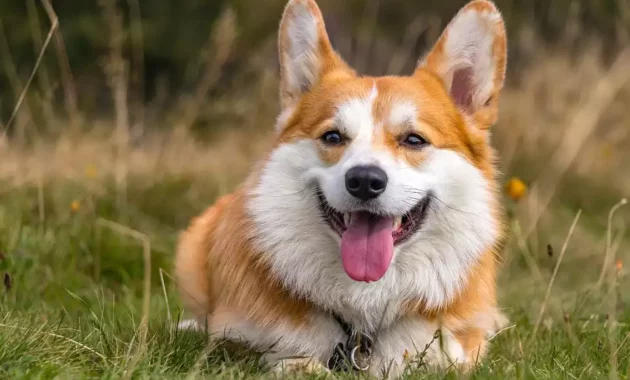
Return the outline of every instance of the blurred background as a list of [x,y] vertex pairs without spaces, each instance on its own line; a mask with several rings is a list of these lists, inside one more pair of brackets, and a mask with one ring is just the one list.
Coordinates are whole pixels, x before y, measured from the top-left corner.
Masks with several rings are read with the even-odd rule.
[[[123,301],[130,311],[177,312],[177,301],[169,275],[177,233],[219,195],[233,190],[273,143],[273,127],[278,111],[277,30],[285,0],[95,0],[4,0],[0,2],[0,274],[5,273],[5,297],[14,310],[37,310],[49,320],[61,306],[70,316],[85,313],[76,303],[95,305],[110,296]],[[502,96],[499,122],[491,136],[500,154],[501,179],[510,230],[501,277],[501,297],[510,313],[536,324],[540,304],[562,317],[582,309],[585,291],[609,286],[621,311],[628,297],[620,290],[627,279],[623,261],[630,259],[627,225],[630,215],[622,200],[630,194],[630,2],[626,0],[496,0],[507,24],[509,41],[508,80]],[[414,0],[319,0],[333,44],[345,59],[362,74],[409,74],[465,0],[418,1]],[[600,310],[603,299],[588,306]]]

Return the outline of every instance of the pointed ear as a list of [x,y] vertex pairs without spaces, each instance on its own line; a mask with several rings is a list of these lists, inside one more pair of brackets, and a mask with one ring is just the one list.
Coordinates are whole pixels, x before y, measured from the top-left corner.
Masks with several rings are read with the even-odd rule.
[[485,0],[479,0],[471,2],[462,9],[449,24],[432,50],[420,66],[438,75],[443,81],[446,88],[456,105],[464,112],[473,117],[478,127],[485,129],[496,123],[498,115],[498,99],[505,79],[507,49],[505,26],[501,15],[493,3]]
[[280,27],[279,40],[280,69],[281,81],[281,105],[284,110],[294,105],[304,93],[308,92],[326,75],[338,69],[342,69],[351,72],[344,62],[334,51],[327,35],[322,14],[314,0],[290,0],[284,12]]

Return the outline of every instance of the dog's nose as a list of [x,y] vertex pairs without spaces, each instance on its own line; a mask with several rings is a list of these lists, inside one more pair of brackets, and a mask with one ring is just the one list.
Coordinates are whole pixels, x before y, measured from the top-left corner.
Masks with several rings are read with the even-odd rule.
[[387,186],[388,178],[384,170],[376,166],[357,166],[349,169],[345,176],[345,185],[348,192],[353,196],[361,200],[365,201],[376,198],[384,192]]

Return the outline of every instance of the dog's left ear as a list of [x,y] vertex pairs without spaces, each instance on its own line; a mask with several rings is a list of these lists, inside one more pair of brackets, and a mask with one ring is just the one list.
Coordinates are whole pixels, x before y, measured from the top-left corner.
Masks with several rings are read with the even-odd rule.
[[471,2],[462,9],[449,24],[432,50],[417,69],[427,69],[440,77],[454,102],[462,111],[472,117],[479,128],[486,129],[497,122],[499,95],[504,83],[506,68],[507,43],[504,23],[501,15],[493,3],[486,0],[479,0]]
[[280,72],[281,78],[280,89],[281,104],[283,111],[294,105],[305,93],[309,91],[327,75],[335,73],[346,74],[353,74],[352,70],[347,66],[334,50],[327,34],[322,13],[314,0],[290,0],[286,6],[280,26],[279,37]]

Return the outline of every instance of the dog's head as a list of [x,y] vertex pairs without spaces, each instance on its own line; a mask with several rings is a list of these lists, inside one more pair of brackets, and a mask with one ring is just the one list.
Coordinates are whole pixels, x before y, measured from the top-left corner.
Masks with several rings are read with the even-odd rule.
[[434,273],[439,283],[454,291],[465,272],[484,251],[492,248],[499,234],[493,190],[493,153],[489,146],[489,128],[497,119],[499,94],[503,85],[506,62],[506,38],[502,17],[490,1],[474,1],[463,8],[449,25],[433,49],[421,62],[413,75],[406,77],[363,77],[354,72],[331,47],[320,10],[313,0],[291,0],[286,8],[280,28],[281,100],[282,111],[277,124],[278,142],[259,176],[248,207],[257,225],[256,240],[269,255],[273,269],[294,289],[308,290],[306,282],[323,281],[340,273],[358,282],[378,282],[385,277],[395,282],[422,274],[424,270]]

